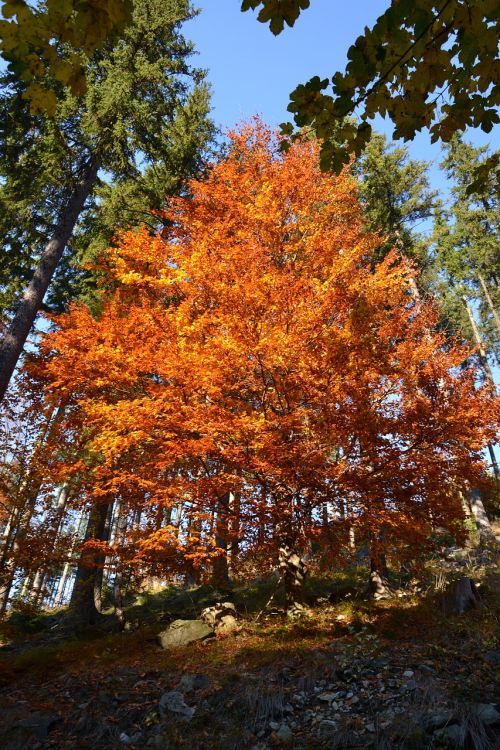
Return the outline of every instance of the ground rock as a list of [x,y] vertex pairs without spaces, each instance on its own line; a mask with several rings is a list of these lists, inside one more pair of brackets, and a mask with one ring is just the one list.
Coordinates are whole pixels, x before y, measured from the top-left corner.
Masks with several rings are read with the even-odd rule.
[[205,608],[201,613],[200,617],[206,624],[213,628],[218,635],[223,634],[229,634],[238,631],[240,627],[237,620],[238,616],[235,605],[231,602],[217,602],[215,605]]
[[479,719],[487,726],[491,726],[500,723],[500,714],[497,710],[493,704],[488,704],[478,703],[473,706],[474,713],[476,713]]
[[438,740],[442,743],[451,748],[462,748],[465,742],[466,734],[465,728],[457,724],[453,724],[437,730],[433,733],[433,739]]
[[195,712],[195,708],[189,706],[185,703],[183,694],[178,691],[169,691],[162,695],[159,702],[159,709],[161,718],[166,718],[169,713],[174,713],[187,719],[191,719]]
[[493,667],[500,667],[500,651],[490,651],[486,653],[485,658],[488,663]]
[[193,674],[185,673],[182,677],[179,683],[179,689],[186,693],[208,688],[211,682],[207,674]]
[[202,640],[214,636],[214,630],[201,620],[177,620],[171,623],[168,629],[159,633],[158,637],[162,648],[167,649],[185,645],[195,641]]
[[216,625],[216,630],[217,634],[230,634],[241,629],[236,619],[233,615],[224,615]]
[[294,736],[292,731],[287,724],[281,724],[279,728],[275,731],[274,736],[277,741],[281,744],[285,746],[291,745],[293,741]]
[[439,711],[424,718],[423,724],[427,732],[432,732],[443,727],[452,723],[454,715],[453,712],[447,711]]
[[324,736],[333,734],[337,729],[337,722],[333,720],[324,719],[319,722],[318,729],[319,734]]

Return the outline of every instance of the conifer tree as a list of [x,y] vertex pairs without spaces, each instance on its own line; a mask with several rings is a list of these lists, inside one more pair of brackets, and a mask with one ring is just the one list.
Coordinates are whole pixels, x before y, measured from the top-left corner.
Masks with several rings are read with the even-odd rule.
[[431,190],[427,173],[428,163],[410,159],[407,148],[388,144],[385,135],[375,134],[369,142],[363,155],[353,168],[360,178],[360,197],[367,220],[368,229],[385,235],[386,239],[379,252],[380,257],[393,247],[423,268],[427,263],[427,244],[417,230],[419,224],[432,216],[436,202],[436,192]]
[[[2,397],[56,269],[62,269],[61,261],[84,255],[88,248],[105,247],[116,225],[114,214],[118,205],[122,224],[137,225],[147,209],[160,203],[158,185],[162,196],[170,190],[176,192],[182,179],[197,170],[200,154],[214,133],[207,115],[209,103],[202,72],[191,67],[189,60],[193,47],[180,33],[180,24],[194,15],[187,0],[135,0],[132,23],[124,30],[122,38],[95,52],[86,69],[87,91],[84,98],[74,98],[66,86],[51,82],[58,95],[55,117],[31,113],[25,97],[27,83],[10,72],[3,76],[0,115],[1,231],[4,244],[0,271],[3,335],[0,345],[0,398]],[[76,226],[89,232],[92,239],[74,238]],[[70,296],[67,286],[61,296],[61,286],[54,302]],[[61,50],[69,60],[73,50],[67,45]],[[21,298],[18,291],[27,283]]]
[[468,189],[477,171],[488,158],[487,149],[474,147],[456,135],[445,150],[445,157],[441,165],[452,182],[450,205],[435,226],[435,264],[438,272],[449,288],[445,306],[452,325],[466,338],[476,344],[477,338],[467,305],[471,305],[477,317],[478,334],[485,346],[490,359],[500,356],[500,319],[498,310],[500,297],[499,211],[498,195],[492,174],[480,194],[469,193]]

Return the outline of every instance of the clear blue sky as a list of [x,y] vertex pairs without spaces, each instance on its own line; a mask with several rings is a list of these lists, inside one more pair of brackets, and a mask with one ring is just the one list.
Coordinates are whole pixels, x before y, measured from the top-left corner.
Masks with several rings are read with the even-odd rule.
[[[197,63],[208,70],[208,78],[212,86],[214,119],[224,129],[232,127],[240,120],[259,114],[267,124],[276,125],[292,118],[286,110],[290,93],[298,83],[303,83],[314,75],[331,78],[334,72],[345,69],[347,49],[368,24],[370,27],[387,6],[389,0],[353,0],[349,3],[332,0],[311,0],[311,7],[303,12],[293,28],[286,27],[278,37],[274,37],[267,26],[256,21],[256,12],[240,12],[240,0],[199,0],[194,4],[201,8],[200,15],[184,27],[184,34],[193,41],[198,52]],[[433,162],[436,166],[441,159],[439,146],[430,144],[429,136],[425,131],[408,144],[412,157]],[[499,144],[498,132],[494,143],[493,135],[476,131],[467,135],[476,145],[490,144],[497,149]],[[436,190],[446,191],[445,180],[435,166],[431,171],[431,178]],[[393,124],[378,120],[375,127],[391,136]]]

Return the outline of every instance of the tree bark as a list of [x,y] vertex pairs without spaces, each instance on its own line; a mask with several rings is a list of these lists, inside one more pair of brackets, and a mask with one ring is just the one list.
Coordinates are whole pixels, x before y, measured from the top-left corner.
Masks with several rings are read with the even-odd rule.
[[392,594],[389,584],[388,577],[388,571],[386,557],[385,553],[381,544],[384,535],[383,530],[378,534],[378,538],[372,539],[370,546],[370,561],[369,596],[375,599],[390,598]]
[[[79,560],[72,594],[70,602],[70,609],[80,625],[91,625],[96,623],[100,614],[96,604],[96,589],[101,579],[98,568],[99,560],[102,556],[93,551],[83,549]],[[91,510],[84,543],[91,540],[106,541],[105,535],[108,529],[106,529],[109,510],[109,503],[103,502],[93,506]]]
[[[494,391],[496,390],[493,374],[487,359],[486,351],[474,318],[472,310],[467,298],[464,295],[463,298],[471,325],[473,332],[474,339],[478,347],[478,353],[480,366],[486,381],[490,384]],[[494,474],[497,484],[500,482],[500,473],[493,446],[488,442],[488,449]]]
[[227,587],[229,583],[228,552],[228,535],[229,531],[228,516],[231,503],[234,502],[234,496],[232,492],[228,492],[218,499],[215,529],[215,543],[223,552],[216,557],[213,564],[212,577],[212,581],[215,586]]
[[494,534],[481,498],[481,494],[478,489],[474,489],[469,492],[469,497],[471,510],[474,517],[479,534],[480,544],[485,545],[496,541]]
[[[71,557],[73,556],[75,542],[73,542],[70,552],[69,559],[65,562],[57,587],[55,595],[53,607],[59,607],[63,603],[67,583],[72,565]],[[83,530],[86,518],[86,516],[83,510],[81,510],[76,528],[76,539],[80,540]]]
[[42,253],[40,260],[31,280],[26,289],[11,323],[4,335],[0,345],[0,402],[4,396],[37,314],[41,307],[44,297],[87,199],[97,179],[98,165],[97,160],[91,159],[59,219],[53,235]]
[[284,581],[285,593],[285,608],[288,613],[299,612],[304,609],[305,598],[304,589],[304,585],[308,570],[306,560],[284,540],[279,549],[279,569]]
[[490,295],[485,281],[481,274],[477,271],[477,275],[485,297],[488,305],[495,321],[496,327],[500,333],[500,317],[493,303],[492,299]]

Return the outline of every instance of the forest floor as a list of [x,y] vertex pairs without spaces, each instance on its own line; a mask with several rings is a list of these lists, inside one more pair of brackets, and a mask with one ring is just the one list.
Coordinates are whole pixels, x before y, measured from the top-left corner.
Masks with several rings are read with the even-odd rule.
[[[85,631],[70,633],[64,629],[65,612],[41,614],[31,622],[41,630],[26,636],[28,616],[19,614],[4,625],[0,653],[0,749],[5,750],[111,750],[118,747],[199,750],[265,750],[287,746],[293,750],[349,748],[374,749],[466,748],[473,750],[500,748],[499,633],[500,567],[494,554],[467,553],[430,567],[419,585],[400,586],[394,598],[371,603],[356,595],[335,601],[347,576],[310,581],[311,606],[299,621],[290,621],[278,607],[255,619],[272,590],[272,583],[246,584],[223,594],[205,585],[188,591],[172,587],[139,595],[126,613],[132,629],[120,632]],[[241,616],[239,632],[166,651],[159,646],[158,635],[174,618],[195,618],[202,608],[222,598],[233,600]],[[465,574],[478,582],[482,605],[463,614],[445,618],[440,605],[440,591],[447,580]],[[179,710],[169,711],[161,697],[173,693]],[[353,581],[358,587],[362,570]]]

